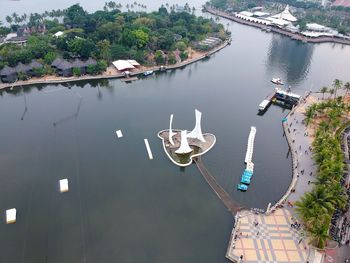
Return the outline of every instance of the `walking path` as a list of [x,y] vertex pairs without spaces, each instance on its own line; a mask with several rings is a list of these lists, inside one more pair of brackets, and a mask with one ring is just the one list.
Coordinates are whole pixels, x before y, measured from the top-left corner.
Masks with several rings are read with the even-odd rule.
[[[24,81],[18,81],[14,83],[0,83],[0,90],[8,88],[23,86],[43,84],[52,84],[73,82],[80,81],[105,79],[122,78],[125,76],[113,68],[109,68],[104,74],[92,76],[92,75],[65,77],[47,76],[39,78],[34,78]],[[213,54],[219,51],[231,43],[230,38],[220,45],[213,49],[209,51],[194,57],[173,65],[166,65],[165,70],[171,70],[184,67],[185,66],[194,63],[203,59],[209,57]],[[147,71],[152,70],[155,72],[164,70],[160,66],[156,66],[152,67],[146,67],[143,69],[135,71],[131,71],[130,74],[131,77],[135,76],[140,75]]]
[[194,158],[194,160],[199,170],[206,181],[230,212],[234,215],[239,211],[243,208],[236,202],[232,200],[232,199],[224,189],[219,185],[215,179],[209,172],[205,167],[201,159],[201,156],[197,156],[199,157]]
[[232,232],[226,256],[229,259],[234,262],[239,262],[241,255],[243,258],[243,262],[311,262],[321,262],[323,256],[308,245],[308,240],[303,233],[303,227],[296,219],[296,213],[293,204],[298,199],[306,192],[312,189],[312,183],[315,179],[316,167],[312,158],[311,151],[312,135],[303,122],[305,110],[308,106],[320,99],[321,94],[314,94],[302,99],[298,105],[289,113],[283,123],[286,138],[289,145],[292,158],[293,167],[291,184],[286,193],[278,202],[267,210],[265,214],[258,214],[247,211],[238,212],[236,218],[235,226]]

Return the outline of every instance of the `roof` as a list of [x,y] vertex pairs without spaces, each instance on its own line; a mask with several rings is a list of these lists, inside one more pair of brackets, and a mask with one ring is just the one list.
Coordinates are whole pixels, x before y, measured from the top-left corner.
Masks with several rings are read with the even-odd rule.
[[74,63],[71,63],[72,67],[79,68],[84,67],[86,66],[84,62],[77,58],[72,62]]
[[90,58],[86,61],[85,60],[85,64],[86,66],[91,65],[96,65],[97,63],[98,62],[94,59]]
[[51,66],[56,67],[64,61],[62,58],[56,58],[51,64]]
[[262,19],[253,17],[247,16],[240,14],[236,14],[236,18],[237,17],[244,20],[251,21],[257,23],[263,24],[265,25],[269,25],[272,23],[266,19]]
[[259,17],[266,16],[270,15],[270,13],[258,11],[257,11],[253,13],[253,15]]
[[56,67],[61,70],[71,69],[73,67],[72,63],[71,63],[67,61],[64,60]]
[[350,7],[350,0],[336,0],[333,4],[333,6],[337,6]]
[[272,17],[269,17],[265,19],[268,20],[273,24],[280,26],[286,26],[292,24],[289,21],[282,19]]
[[30,67],[27,65],[22,64],[24,63],[19,62],[15,68],[13,69],[17,72],[26,72],[30,70]]
[[116,70],[122,71],[128,69],[133,69],[135,68],[129,61],[125,60],[118,60],[111,63],[118,69]]
[[29,65],[29,66],[31,69],[36,68],[41,68],[44,66],[36,60],[32,60],[30,64]]
[[52,36],[59,37],[61,36],[64,35],[64,32],[60,31],[57,32]]
[[5,75],[9,75],[14,74],[16,73],[15,69],[6,65],[5,65],[3,69],[0,71],[0,75],[4,76]]
[[322,25],[315,23],[309,23],[307,24],[306,25],[307,29],[313,31],[327,31],[328,29],[328,28]]
[[243,11],[238,14],[242,15],[250,17],[253,16],[253,13],[247,11]]
[[273,18],[286,20],[292,22],[296,22],[297,20],[297,18],[292,15],[289,10],[289,5],[287,5],[284,11],[278,14],[271,16]]
[[131,65],[136,66],[140,66],[140,64],[135,60],[127,60]]

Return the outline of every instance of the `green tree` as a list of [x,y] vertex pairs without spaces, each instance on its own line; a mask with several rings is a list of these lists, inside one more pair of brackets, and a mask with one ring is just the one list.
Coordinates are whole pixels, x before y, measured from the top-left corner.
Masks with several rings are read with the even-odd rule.
[[73,68],[73,74],[76,76],[81,76],[81,69],[79,68]]
[[321,99],[324,99],[324,95],[328,90],[328,88],[324,86],[323,86],[320,91],[321,91],[322,95],[323,93],[323,98]]
[[139,49],[144,47],[148,44],[149,40],[149,35],[147,33],[140,29],[136,30],[135,30],[132,32],[135,38],[136,45]]
[[49,52],[44,56],[44,60],[46,64],[50,64],[56,59],[57,55],[57,53],[52,51],[50,52]]
[[158,66],[159,65],[164,64],[164,58],[163,53],[159,50],[158,49],[155,53],[155,54],[154,58]]
[[102,40],[97,43],[98,57],[107,61],[110,61],[111,59],[111,46],[109,41],[107,40]]

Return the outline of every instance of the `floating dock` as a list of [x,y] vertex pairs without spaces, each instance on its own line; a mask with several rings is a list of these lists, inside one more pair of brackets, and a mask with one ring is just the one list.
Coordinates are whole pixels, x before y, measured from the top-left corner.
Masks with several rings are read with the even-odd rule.
[[6,210],[6,222],[7,224],[11,224],[16,223],[16,209],[14,208],[12,209]]
[[63,179],[59,181],[60,191],[61,193],[68,192],[69,190],[69,188],[68,179]]
[[256,132],[256,127],[252,126],[250,132],[248,139],[247,148],[245,159],[245,164],[250,163],[252,162],[252,158],[254,147],[254,143]]
[[272,102],[281,103],[284,105],[288,105],[292,106],[296,104],[297,104],[301,97],[300,95],[283,90],[279,88],[276,88],[273,92],[266,97],[259,105],[259,112],[265,112]]
[[241,179],[240,184],[238,184],[237,188],[242,191],[246,191],[248,189],[248,185],[250,184],[254,169],[254,162],[253,164],[252,159],[254,148],[254,143],[256,132],[256,127],[252,126],[250,132],[248,139],[246,155],[245,158],[246,168],[243,173]]
[[122,131],[121,130],[117,130],[116,133],[116,134],[118,138],[122,138],[123,136]]
[[144,141],[148,154],[150,160],[154,159],[153,158],[153,155],[149,144],[148,139],[144,139]]

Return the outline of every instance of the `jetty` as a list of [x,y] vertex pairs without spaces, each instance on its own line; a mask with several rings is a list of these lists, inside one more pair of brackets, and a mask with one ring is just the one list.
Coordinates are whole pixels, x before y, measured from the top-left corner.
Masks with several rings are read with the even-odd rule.
[[252,126],[250,132],[248,139],[247,148],[245,159],[245,163],[247,164],[252,162],[252,158],[254,147],[254,143],[256,132],[256,127]]
[[197,166],[200,172],[205,180],[215,193],[218,197],[223,203],[226,208],[231,212],[233,216],[239,211],[243,209],[243,207],[233,200],[232,199],[228,193],[223,189],[215,179],[209,172],[204,165],[202,161],[201,156],[198,156],[193,159]]

